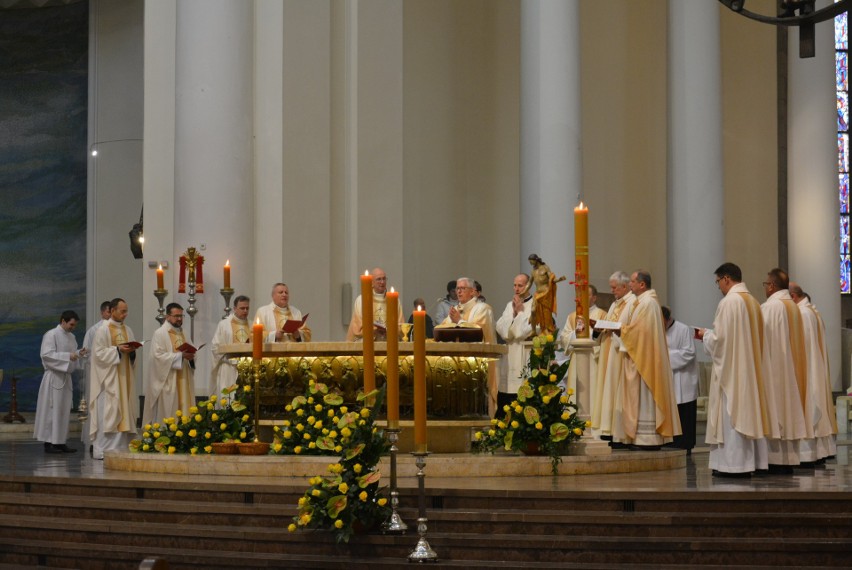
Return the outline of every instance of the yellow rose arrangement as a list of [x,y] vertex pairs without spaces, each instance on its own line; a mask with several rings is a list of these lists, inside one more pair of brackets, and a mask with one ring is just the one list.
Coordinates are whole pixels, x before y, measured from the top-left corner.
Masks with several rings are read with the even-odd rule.
[[212,453],[211,443],[249,440],[253,435],[253,423],[246,404],[247,389],[235,384],[222,390],[222,395],[214,395],[190,409],[189,414],[183,414],[180,410],[176,411],[173,417],[164,418],[162,427],[159,423],[145,426],[141,439],[132,440],[129,447],[131,452],[188,453],[195,455]]
[[[272,446],[276,453],[289,453],[336,455],[337,461],[328,465],[326,474],[311,477],[308,481],[310,485],[298,502],[298,512],[288,529],[292,532],[311,529],[332,531],[338,542],[347,542],[355,532],[356,524],[371,529],[390,517],[390,509],[384,488],[380,487],[381,474],[376,467],[381,457],[390,448],[383,432],[374,427],[372,409],[363,404],[367,398],[360,392],[358,396],[359,406],[344,406],[340,396],[330,391],[324,384],[311,381],[305,396],[295,398],[290,405],[288,421],[292,424],[298,416],[295,412],[307,408],[328,418],[327,427],[317,421],[304,427],[304,433],[315,439],[316,447],[311,449],[295,445],[301,438],[286,428],[275,431],[276,443]],[[380,409],[384,398],[384,387],[367,395],[375,400],[373,409]]]
[[533,338],[533,349],[523,373],[524,380],[518,391],[517,399],[502,409],[503,415],[493,420],[491,428],[475,433],[471,451],[476,453],[487,452],[492,453],[499,449],[548,455],[551,459],[553,473],[557,474],[561,456],[567,445],[581,437],[587,425],[578,418],[576,405],[571,401],[572,390],[565,391],[558,383],[566,374],[570,362],[557,363],[555,359],[556,345],[552,335],[541,335]]

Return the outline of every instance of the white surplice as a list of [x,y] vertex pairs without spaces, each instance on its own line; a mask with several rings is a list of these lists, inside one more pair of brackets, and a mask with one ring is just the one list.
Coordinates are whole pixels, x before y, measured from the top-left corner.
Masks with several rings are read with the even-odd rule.
[[135,388],[135,378],[133,364],[130,354],[119,353],[117,345],[135,340],[132,330],[128,326],[111,319],[96,331],[91,355],[92,369],[90,392],[90,435],[93,440],[93,454],[96,459],[103,459],[103,451],[112,450],[126,451],[132,434],[136,433],[137,408],[138,404]]
[[78,361],[71,361],[71,355],[77,353],[77,343],[73,334],[64,330],[60,324],[43,335],[40,354],[45,371],[41,383],[38,396],[34,429],[34,439],[58,445],[64,445],[67,441],[73,393],[72,372],[78,369]]
[[531,297],[524,301],[522,311],[515,315],[512,302],[507,303],[503,313],[496,323],[496,331],[506,342],[508,351],[501,361],[501,367],[498,391],[509,394],[516,394],[523,381],[521,374],[528,361],[528,357],[524,352],[523,342],[529,338],[533,331],[529,321],[531,311],[532,299]]

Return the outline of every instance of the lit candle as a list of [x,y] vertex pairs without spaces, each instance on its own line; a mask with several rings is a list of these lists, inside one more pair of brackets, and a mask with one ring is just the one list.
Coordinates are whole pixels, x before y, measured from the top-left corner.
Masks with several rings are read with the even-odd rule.
[[164,271],[160,263],[156,271],[157,281],[157,289],[160,290],[164,289]]
[[575,293],[578,318],[582,317],[586,324],[583,331],[578,334],[580,338],[589,338],[590,334],[589,311],[589,285],[588,281],[589,271],[588,224],[588,208],[581,202],[579,206],[574,208],[575,252]]
[[253,347],[252,357],[256,361],[260,360],[262,356],[264,328],[258,317],[252,329]]
[[387,333],[387,356],[386,363],[387,375],[387,423],[389,429],[398,429],[399,423],[399,347],[398,324],[398,303],[399,293],[392,287],[386,295]]
[[231,269],[229,264],[229,260],[227,260],[223,268],[224,273],[224,277],[223,282],[224,280],[223,288],[228,289],[230,288]]
[[360,278],[361,282],[362,333],[363,337],[363,385],[365,394],[375,390],[375,364],[374,341],[373,308],[372,278],[367,270]]
[[425,372],[426,365],[425,334],[425,322],[426,312],[419,306],[413,313],[414,329],[414,421],[415,425],[414,438],[414,452],[425,453],[427,449],[426,393]]

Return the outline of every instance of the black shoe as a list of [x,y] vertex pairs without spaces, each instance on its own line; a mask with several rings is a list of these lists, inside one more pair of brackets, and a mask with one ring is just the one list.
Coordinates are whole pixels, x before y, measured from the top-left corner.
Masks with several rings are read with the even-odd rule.
[[757,477],[766,476],[770,474],[768,469],[758,469],[752,474]]
[[610,441],[608,444],[613,450],[625,450],[629,448],[628,444],[623,443],[619,442]]
[[768,470],[769,474],[774,475],[793,475],[793,467],[789,465],[782,465],[770,464]]
[[48,443],[46,443],[44,449],[45,453],[52,454],[60,454],[64,452],[57,446],[49,443]]
[[73,448],[69,448],[66,444],[62,444],[60,445],[55,445],[54,447],[59,450],[63,453],[75,453],[78,451],[77,450]]
[[811,468],[811,469],[816,467],[817,463],[816,461],[811,461],[807,462],[800,462],[799,466],[797,467],[804,468]]
[[751,477],[751,472],[745,472],[733,473],[720,471],[716,470],[712,470],[712,477],[729,478],[742,478],[742,479]]
[[656,445],[658,446],[642,446],[633,444],[629,444],[627,448],[633,451],[658,451],[662,449],[662,446]]

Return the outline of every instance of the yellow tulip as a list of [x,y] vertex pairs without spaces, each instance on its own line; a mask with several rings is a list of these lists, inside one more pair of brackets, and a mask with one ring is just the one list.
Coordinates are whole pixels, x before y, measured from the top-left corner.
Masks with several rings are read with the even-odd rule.
[[150,446],[148,444],[144,444],[142,448],[144,452],[145,451],[149,451],[150,450]]
[[515,429],[516,429],[519,427],[519,423],[515,420],[514,419],[511,423],[511,427]]
[[205,452],[209,454],[210,453],[212,452],[212,446],[209,445],[204,447]]
[[194,420],[197,422],[201,422],[203,418],[202,418],[201,414],[197,414],[194,416]]
[[363,467],[360,463],[353,465],[353,470],[356,474],[360,474],[363,468]]
[[587,420],[584,425],[584,426],[588,428],[589,427],[591,427],[591,421]]
[[359,495],[359,499],[362,501],[366,501],[368,497],[368,495],[366,491],[362,491]]
[[349,488],[348,484],[344,482],[338,485],[338,490],[339,492],[344,494],[348,492]]
[[379,498],[377,502],[379,506],[385,506],[386,502],[387,504],[387,499],[385,498]]
[[290,525],[289,523],[288,530],[290,532],[294,532],[298,529],[297,528],[296,524],[291,523]]
[[294,453],[299,454],[302,452],[302,447],[300,446],[296,446],[294,449]]
[[574,434],[580,436],[583,434],[583,430],[582,429],[578,427],[573,429]]
[[341,519],[337,519],[334,523],[335,528],[339,529],[342,528],[344,523],[343,522]]
[[217,422],[219,418],[218,414],[214,413],[211,416],[211,420],[215,422],[216,420]]
[[176,417],[180,417],[182,416],[182,412],[181,410],[177,410],[175,413]]
[[539,430],[543,429],[543,425],[541,422],[537,422],[535,425],[535,427],[538,431]]

